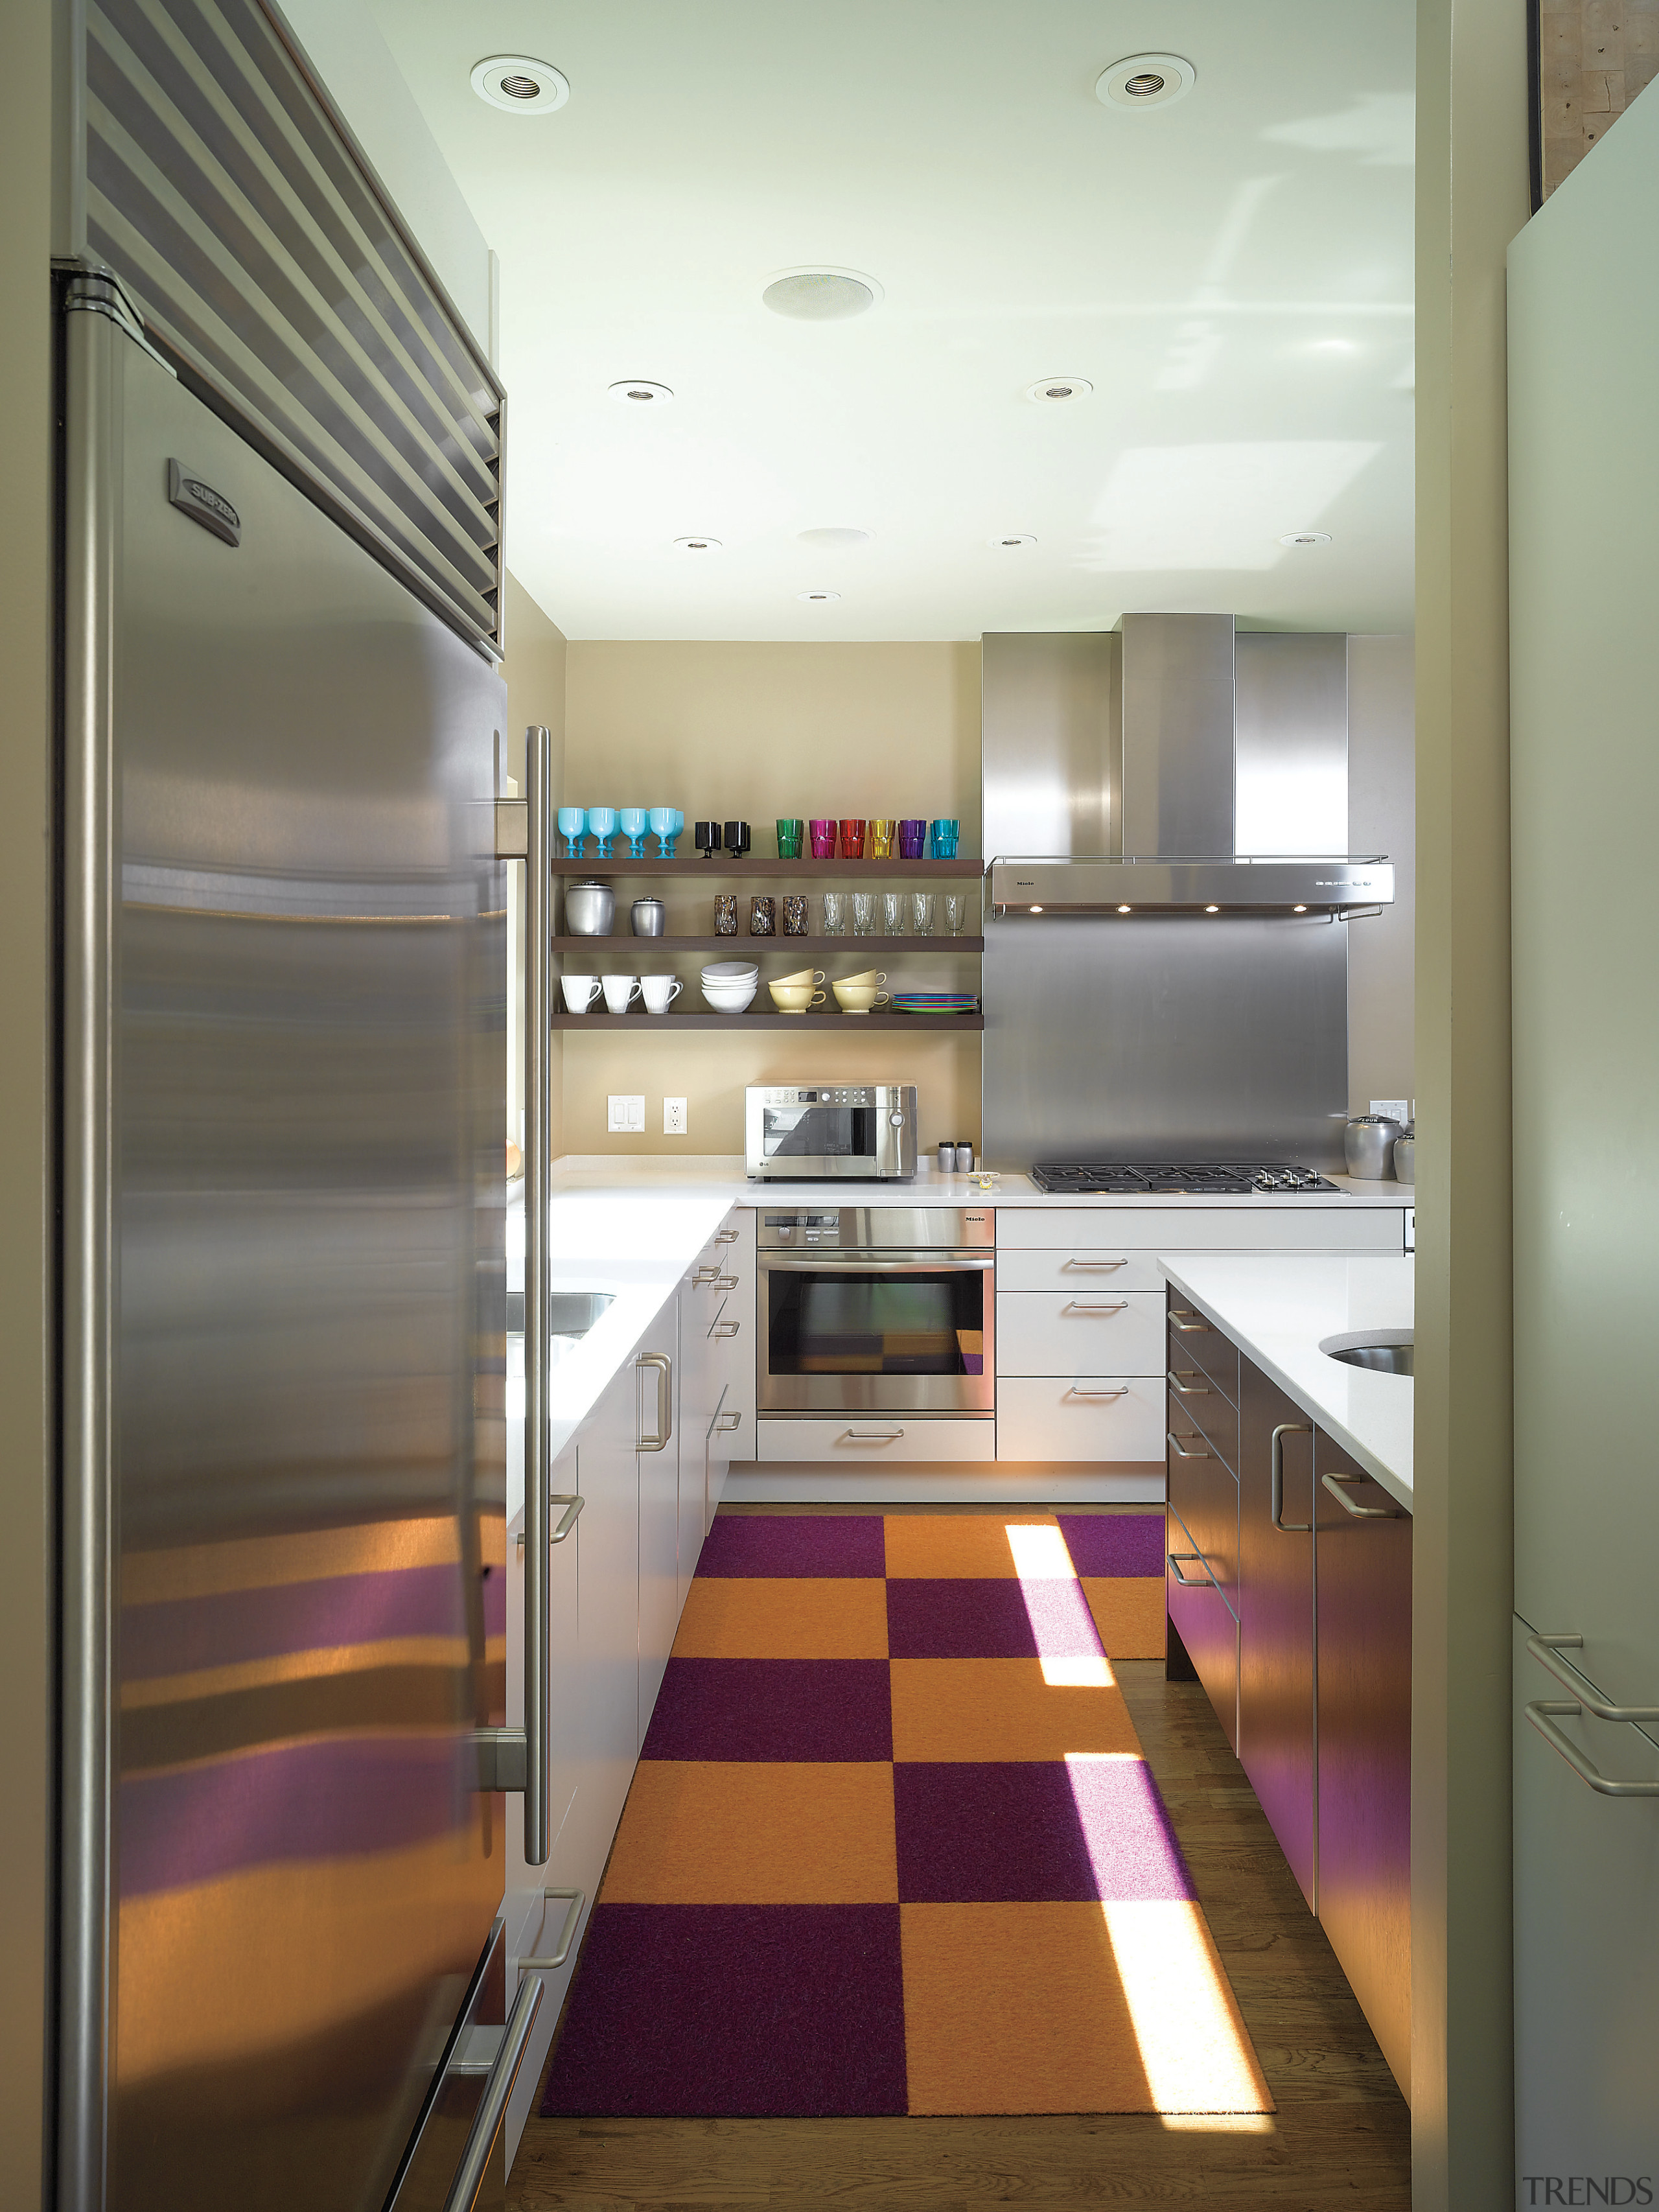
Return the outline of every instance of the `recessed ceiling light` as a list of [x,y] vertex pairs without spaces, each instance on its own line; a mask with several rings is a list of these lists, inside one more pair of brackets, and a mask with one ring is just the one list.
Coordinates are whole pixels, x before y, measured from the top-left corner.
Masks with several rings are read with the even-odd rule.
[[838,601],[842,596],[839,592],[828,590],[815,589],[799,592],[796,595],[800,601],[815,604]]
[[1143,109],[1169,104],[1184,96],[1195,85],[1196,75],[1193,64],[1181,58],[1165,54],[1141,54],[1121,58],[1102,73],[1096,84],[1096,95],[1103,103]]
[[773,312],[787,318],[816,322],[845,319],[865,313],[883,297],[882,289],[873,277],[857,270],[824,267],[807,267],[780,271],[768,283],[762,295],[763,303]]
[[608,387],[609,396],[620,404],[634,405],[659,405],[671,402],[675,396],[670,387],[644,380],[631,380],[614,384]]
[[1015,550],[1035,547],[1038,542],[1034,535],[1028,533],[1011,533],[995,537],[988,541],[990,545],[1000,550]]
[[849,550],[868,543],[872,533],[858,528],[832,526],[804,530],[798,533],[798,542],[810,546],[831,550]]
[[1305,531],[1289,533],[1280,536],[1278,542],[1284,546],[1312,546],[1328,544],[1332,542],[1331,534],[1316,531]]
[[1092,393],[1092,383],[1083,378],[1060,376],[1041,379],[1026,388],[1025,395],[1030,400],[1040,404],[1059,404],[1083,398]]
[[562,72],[550,64],[528,57],[501,55],[478,61],[471,72],[471,86],[481,99],[501,111],[520,114],[545,114],[562,106],[570,96],[570,85]]
[[680,537],[672,542],[676,549],[690,554],[714,554],[722,550],[722,541],[706,536]]

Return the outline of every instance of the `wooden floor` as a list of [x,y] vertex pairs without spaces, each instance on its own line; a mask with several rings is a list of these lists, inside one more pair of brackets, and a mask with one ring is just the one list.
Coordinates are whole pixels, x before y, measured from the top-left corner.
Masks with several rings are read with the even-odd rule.
[[1410,2212],[1409,2114],[1320,1929],[1310,1913],[1199,1685],[1165,1682],[1162,1663],[1121,1662],[1115,1668],[1279,2111],[1269,2118],[1168,2122],[1144,2116],[939,2118],[612,2121],[531,2118],[508,2185],[511,2212],[598,2212],[600,2207],[758,2206],[893,2208],[893,2212],[955,2212],[1006,2203],[1182,2204],[1198,2203],[1247,2212]]

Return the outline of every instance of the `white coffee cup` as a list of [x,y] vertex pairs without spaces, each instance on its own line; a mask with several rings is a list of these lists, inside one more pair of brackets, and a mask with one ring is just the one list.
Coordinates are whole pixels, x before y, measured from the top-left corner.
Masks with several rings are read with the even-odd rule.
[[640,994],[639,978],[630,975],[605,975],[601,979],[606,1007],[613,1014],[623,1014]]
[[641,994],[648,1013],[655,1015],[665,1013],[674,998],[678,995],[683,987],[679,979],[671,975],[649,975],[640,978]]
[[574,1014],[586,1013],[599,993],[601,987],[598,975],[567,975],[560,979],[567,1010]]

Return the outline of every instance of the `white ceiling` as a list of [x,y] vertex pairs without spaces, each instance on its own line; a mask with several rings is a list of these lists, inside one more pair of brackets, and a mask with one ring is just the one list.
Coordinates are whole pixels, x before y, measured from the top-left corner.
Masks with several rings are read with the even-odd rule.
[[[1126,608],[1218,609],[1271,627],[1407,628],[1412,590],[1412,0],[840,0],[830,9],[758,1],[373,0],[378,21],[501,264],[500,363],[509,393],[507,555],[514,572],[572,638],[963,639],[988,629],[1106,627]],[[810,264],[870,272],[884,297],[858,319],[817,325],[780,319],[759,302],[775,273]],[[501,113],[470,90],[472,64],[504,52],[553,62],[571,81],[568,105],[548,115]],[[1188,97],[1145,112],[1103,105],[1093,85],[1107,64],[1139,51],[1180,54],[1198,71]],[[1036,378],[1090,378],[1092,398],[1042,407],[1023,397]],[[620,405],[606,387],[629,378],[672,386],[665,408]],[[840,526],[872,533],[853,551],[804,546],[798,532]],[[724,541],[718,556],[678,554],[672,541],[697,532]],[[1316,527],[1331,544],[1286,550],[1280,534]],[[1037,545],[1007,553],[988,539],[1030,532]],[[800,604],[808,588],[838,591],[835,604]]]

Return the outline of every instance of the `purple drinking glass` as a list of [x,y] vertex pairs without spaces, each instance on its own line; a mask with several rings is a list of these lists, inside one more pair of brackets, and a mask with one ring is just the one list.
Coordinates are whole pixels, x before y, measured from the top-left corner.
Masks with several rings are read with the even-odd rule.
[[924,854],[927,828],[927,819],[901,819],[899,825],[899,857],[910,860],[920,859]]

